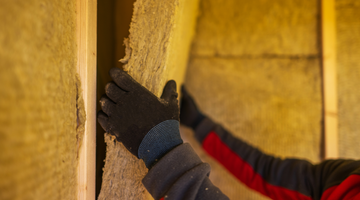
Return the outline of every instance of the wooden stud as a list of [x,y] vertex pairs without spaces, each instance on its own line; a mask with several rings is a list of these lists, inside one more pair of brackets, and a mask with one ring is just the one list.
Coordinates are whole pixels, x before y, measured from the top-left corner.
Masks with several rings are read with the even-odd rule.
[[85,131],[80,151],[78,171],[78,200],[95,200],[95,184],[96,152],[95,154],[96,146],[96,50],[97,6],[97,0],[77,0],[77,8],[76,12],[77,22],[77,32],[78,56],[77,71],[81,79],[86,115]]
[[335,4],[334,0],[322,0],[321,4],[322,26],[322,61],[323,65],[324,93],[324,121],[325,139],[324,143],[325,149],[325,159],[334,158],[338,158],[339,154],[338,135],[338,129],[337,86],[336,59],[336,31]]

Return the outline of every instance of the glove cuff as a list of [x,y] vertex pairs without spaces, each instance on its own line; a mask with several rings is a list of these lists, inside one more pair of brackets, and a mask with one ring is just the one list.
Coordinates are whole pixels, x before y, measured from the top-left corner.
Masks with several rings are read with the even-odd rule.
[[147,168],[149,169],[162,157],[168,152],[177,146],[183,143],[183,141],[181,138],[179,130],[179,121],[175,120],[167,120],[160,123],[154,127],[146,134],[141,143],[138,150],[138,157],[144,161]]

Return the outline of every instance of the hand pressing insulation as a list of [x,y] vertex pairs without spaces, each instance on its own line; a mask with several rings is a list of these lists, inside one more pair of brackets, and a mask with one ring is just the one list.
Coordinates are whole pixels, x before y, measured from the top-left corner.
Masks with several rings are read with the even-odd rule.
[[103,129],[107,132],[115,136],[118,141],[123,143],[126,148],[134,155],[144,160],[146,166],[150,169],[156,162],[160,158],[173,148],[183,143],[179,131],[179,109],[176,88],[176,82],[172,80],[168,81],[163,90],[163,93],[160,99],[153,94],[148,90],[133,79],[130,75],[118,68],[112,68],[109,73],[113,81],[108,83],[105,88],[106,94],[100,100],[102,110],[98,114],[98,120]]

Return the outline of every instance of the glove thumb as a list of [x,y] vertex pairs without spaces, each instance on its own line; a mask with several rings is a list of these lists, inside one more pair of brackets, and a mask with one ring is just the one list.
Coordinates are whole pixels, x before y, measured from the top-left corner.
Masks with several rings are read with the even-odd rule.
[[176,89],[176,82],[173,80],[171,80],[167,82],[163,90],[163,92],[161,98],[162,99],[170,103],[175,102],[177,103],[178,92],[177,94]]

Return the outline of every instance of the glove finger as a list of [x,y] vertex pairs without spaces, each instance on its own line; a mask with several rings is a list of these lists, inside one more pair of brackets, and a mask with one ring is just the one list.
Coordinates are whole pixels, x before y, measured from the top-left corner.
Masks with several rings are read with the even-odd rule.
[[118,68],[114,67],[115,68],[111,68],[109,72],[110,76],[116,84],[117,86],[126,91],[132,91],[137,87],[140,85],[140,84],[136,82],[133,78],[124,71]]
[[114,107],[116,107],[115,103],[110,100],[106,95],[103,95],[100,100],[101,101],[99,101],[103,112],[107,114],[109,116],[111,116],[111,114],[116,108]]
[[109,119],[107,115],[102,111],[99,111],[97,117],[99,123],[103,129],[107,132],[108,132],[108,128],[109,130],[108,125]]
[[182,96],[180,105],[180,109],[182,109],[184,107],[188,107],[192,109],[198,110],[196,104],[193,99],[189,94],[186,89],[184,85],[181,88]]
[[109,82],[105,87],[105,91],[107,96],[113,101],[115,102],[119,102],[124,94],[126,94],[126,92],[120,88],[113,82]]
[[171,80],[167,82],[163,90],[163,92],[161,98],[162,99],[163,99],[168,102],[173,102],[177,100],[178,94],[176,91],[176,82],[173,80]]
[[186,90],[184,86],[182,88],[182,97],[180,107],[180,122],[185,125],[188,126],[192,127],[194,130],[198,125],[205,117],[199,110],[198,110],[195,102],[188,92]]
[[184,96],[188,97],[189,95],[189,94],[186,89],[184,85],[182,85],[181,88],[181,92],[182,96]]

